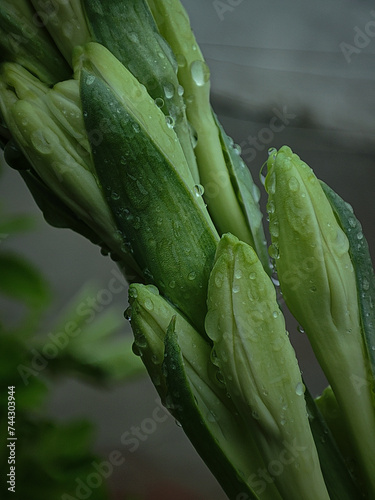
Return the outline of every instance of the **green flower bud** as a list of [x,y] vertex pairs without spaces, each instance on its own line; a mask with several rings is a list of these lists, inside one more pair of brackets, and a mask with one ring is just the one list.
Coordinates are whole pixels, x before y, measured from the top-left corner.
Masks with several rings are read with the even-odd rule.
[[266,250],[266,243],[262,223],[262,216],[259,206],[259,190],[255,184],[247,167],[240,157],[240,150],[226,134],[212,111],[210,103],[210,73],[190,26],[188,15],[179,0],[147,0],[161,33],[172,48],[178,63],[178,78],[184,90],[187,117],[197,134],[197,143],[195,149],[201,182],[204,188],[204,198],[219,234],[230,232],[255,248],[265,269],[269,272],[269,262]]
[[266,462],[280,460],[292,444],[298,448],[298,452],[281,474],[275,478],[275,484],[287,499],[329,499],[320,468],[319,461],[307,416],[303,385],[296,357],[287,335],[284,318],[278,306],[274,287],[252,248],[231,235],[224,235],[219,243],[209,283],[208,300],[208,314],[206,320],[206,330],[214,345],[214,352],[227,389],[238,411],[253,434]]
[[95,40],[107,48],[146,88],[148,92],[166,116],[166,119],[177,135],[190,170],[196,184],[199,185],[199,175],[190,132],[190,128],[186,118],[185,107],[182,95],[184,90],[179,84],[177,76],[177,64],[169,46],[160,35],[145,0],[130,0],[120,2],[116,0],[107,0],[104,9],[100,0],[84,0],[85,8]]
[[8,63],[2,65],[0,75],[0,108],[15,141],[35,171],[45,184],[67,207],[71,211],[97,234],[100,240],[118,256],[132,269],[138,268],[125,248],[119,235],[112,215],[99,185],[88,147],[88,141],[85,131],[79,95],[79,82],[74,80],[62,82],[50,89],[17,64]]
[[[245,483],[244,490],[248,494],[247,487],[254,488],[262,500],[278,500],[280,496],[274,485],[270,484],[265,488],[260,488],[261,481],[257,473],[266,467],[251,435],[247,434],[246,428],[241,420],[236,417],[237,412],[223,385],[216,378],[216,369],[210,361],[211,346],[184,318],[175,308],[160,295],[156,287],[134,284],[129,287],[129,297],[130,307],[127,311],[135,338],[134,349],[140,356],[164,404],[181,422],[185,429],[185,418],[199,419],[191,429],[187,421],[189,438],[208,464],[214,462],[213,473],[217,474],[221,466],[222,452],[231,465],[234,469],[238,477],[232,478],[232,487],[238,479]],[[172,384],[163,366],[166,335],[173,318],[175,318],[174,328],[183,359],[184,371],[187,378],[185,387],[170,388]],[[186,391],[191,394],[195,404],[193,408],[180,398]],[[177,377],[178,365],[171,359],[173,377]],[[219,482],[229,482],[228,469],[225,477],[218,475]],[[211,459],[205,455],[208,446]],[[189,412],[189,418],[180,412]],[[257,498],[248,496],[249,500]]]
[[92,40],[87,23],[81,0],[69,0],[48,2],[44,0],[30,0],[43,23],[61,52],[71,67],[73,50],[76,46],[84,44]]
[[166,123],[163,114],[146,90],[122,64],[106,49],[98,44],[92,43],[76,52],[77,75],[81,67],[81,95],[87,132],[106,121],[106,129],[102,129],[101,142],[90,141],[96,170],[119,229],[144,275],[147,282],[156,285],[167,298],[182,311],[203,335],[206,310],[205,302],[208,279],[218,238],[201,197],[194,191],[194,183],[175,133]]
[[309,167],[285,145],[269,157],[266,186],[269,196],[268,208],[272,241],[271,253],[274,257],[283,296],[290,310],[306,332],[320,364],[333,390],[345,421],[351,432],[353,444],[357,451],[357,457],[368,476],[369,488],[375,491],[375,457],[369,450],[375,447],[375,427],[374,400],[372,392],[373,384],[360,324],[356,281],[350,256],[348,239],[338,223],[319,182]]
[[42,81],[49,85],[65,79],[69,78],[71,72],[68,66],[54,44],[48,33],[41,24],[37,14],[27,0],[2,0],[0,6],[0,45],[1,53],[0,60],[16,62],[23,66],[38,77]]

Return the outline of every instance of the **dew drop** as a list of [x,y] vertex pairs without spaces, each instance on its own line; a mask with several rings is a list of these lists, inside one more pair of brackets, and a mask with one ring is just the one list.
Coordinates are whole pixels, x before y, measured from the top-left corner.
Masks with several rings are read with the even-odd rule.
[[116,192],[112,192],[111,195],[111,199],[115,201],[120,199],[120,195]]
[[298,325],[297,327],[297,331],[302,334],[306,333],[305,332],[305,331],[301,325]]
[[148,285],[147,287],[148,291],[149,291],[153,294],[155,295],[159,295],[159,291],[157,287],[154,285]]
[[234,275],[236,279],[241,279],[242,275],[242,271],[239,269],[236,270]]
[[254,280],[256,279],[257,275],[255,272],[252,272],[251,274],[250,272],[249,279]]
[[149,311],[152,311],[154,309],[154,305],[151,299],[147,298],[144,303],[145,308]]
[[196,184],[193,189],[194,192],[197,197],[199,197],[203,196],[204,192],[204,187],[200,184]]
[[292,176],[289,180],[288,183],[289,188],[292,192],[296,192],[299,190],[300,186],[298,179],[296,177]]
[[258,420],[259,419],[259,415],[254,409],[252,412],[252,417],[256,420]]
[[237,156],[241,155],[242,150],[240,145],[236,144],[233,147],[233,151]]
[[278,248],[275,244],[271,244],[268,250],[268,251],[271,258],[275,259],[279,259],[279,252]]
[[221,288],[223,284],[224,278],[223,274],[219,272],[218,271],[215,275],[214,281],[217,288]]
[[173,128],[175,124],[175,121],[173,117],[169,115],[168,114],[165,118],[167,125],[169,128]]
[[204,62],[200,60],[196,60],[191,64],[190,69],[191,74],[192,78],[196,84],[198,86],[202,86],[206,84],[209,80],[210,76],[210,74],[208,66]]
[[174,95],[175,91],[174,85],[173,84],[168,82],[169,83],[164,84],[164,93],[166,98],[168,99],[172,99]]
[[183,86],[179,85],[177,89],[177,92],[180,97],[182,97],[184,93],[184,89]]
[[361,232],[360,231],[357,235],[357,239],[360,240],[364,239],[363,238],[363,233]]
[[164,105],[164,100],[161,98],[159,97],[154,100],[155,103],[158,108],[162,108]]
[[176,60],[179,67],[185,67],[187,63],[185,56],[181,54],[177,54],[176,56]]
[[91,85],[93,84],[95,80],[95,76],[93,75],[88,75],[86,79],[86,83],[87,85]]
[[189,273],[188,276],[188,280],[192,281],[196,279],[196,272],[193,271]]
[[175,289],[176,284],[177,283],[173,280],[172,279],[169,283],[169,287],[173,289],[174,287]]
[[240,291],[240,287],[238,285],[234,285],[232,288],[232,292],[235,294],[239,292]]
[[302,383],[300,382],[298,382],[295,389],[295,393],[299,396],[302,396],[304,393],[304,387]]
[[268,155],[269,157],[275,155],[276,157],[277,149],[274,147],[272,147],[268,149]]
[[139,38],[137,33],[135,32],[129,32],[128,31],[127,36],[132,43],[139,43]]

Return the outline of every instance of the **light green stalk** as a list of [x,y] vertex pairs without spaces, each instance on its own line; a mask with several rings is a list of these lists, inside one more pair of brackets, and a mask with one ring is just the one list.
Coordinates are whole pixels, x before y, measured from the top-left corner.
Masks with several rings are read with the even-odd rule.
[[[257,470],[265,470],[265,465],[251,435],[247,435],[245,426],[236,415],[236,410],[224,387],[216,379],[216,368],[210,361],[211,346],[159,293],[155,286],[131,285],[129,291],[130,307],[127,312],[130,319],[135,338],[135,350],[140,355],[163,402],[177,418],[181,417],[183,426],[189,427],[189,420],[185,423],[184,415],[179,414],[179,404],[186,405],[183,410],[192,412],[190,418],[196,418],[197,414],[201,420],[193,429],[189,429],[189,437],[199,452],[204,454],[207,446],[211,446],[208,456],[203,456],[223,487],[228,486],[228,478],[234,489],[237,482],[243,482],[243,498],[255,498],[273,500],[281,498],[273,483],[264,486]],[[184,370],[187,377],[187,385],[179,386],[175,393],[170,387],[171,382],[166,375],[166,371],[163,367],[165,349],[164,344],[166,335],[173,318],[175,318],[174,329],[183,358]],[[196,404],[196,408],[192,408],[179,398],[186,391],[191,393]],[[175,360],[171,360],[174,379],[181,375],[180,371]],[[251,497],[247,488],[252,489],[258,496]],[[231,476],[233,467],[236,472],[235,476]],[[226,459],[221,456],[222,451]]]
[[360,322],[356,281],[350,256],[348,240],[337,221],[331,207],[318,181],[310,168],[285,145],[269,159],[266,186],[269,196],[268,209],[270,217],[270,229],[273,245],[272,249],[284,298],[290,310],[307,333],[315,353],[333,390],[350,434],[356,453],[356,459],[367,477],[369,495],[375,495],[375,418],[373,389],[374,385]]
[[[275,289],[252,248],[231,235],[224,235],[219,243],[209,284],[206,330],[213,342],[214,356],[224,379],[225,385],[239,413],[257,442],[266,463],[276,464],[275,469],[269,465],[269,471],[274,470],[273,479],[284,498],[290,500],[329,499],[320,467],[317,453],[307,417],[304,389],[296,357],[285,330],[285,322],[277,303]],[[291,447],[295,449],[295,454],[290,454]]]
[[195,149],[201,183],[204,188],[204,195],[210,214],[220,234],[230,232],[256,249],[265,268],[269,268],[268,260],[265,250],[265,241],[258,202],[259,196],[248,169],[239,156],[239,152],[229,140],[213,114],[210,103],[210,73],[190,27],[189,19],[185,10],[179,0],[147,0],[161,33],[172,48],[178,62],[178,78],[184,89],[184,95],[187,116],[197,135],[197,143]]
[[41,24],[33,8],[27,0],[2,0],[0,4],[0,49],[1,51],[0,60],[16,62],[23,66],[31,72],[38,76],[40,80],[49,85],[70,77],[70,69],[57,49],[45,28]]

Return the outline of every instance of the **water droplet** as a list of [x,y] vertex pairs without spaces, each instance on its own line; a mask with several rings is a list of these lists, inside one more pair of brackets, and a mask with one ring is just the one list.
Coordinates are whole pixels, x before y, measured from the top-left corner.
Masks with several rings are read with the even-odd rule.
[[274,220],[270,223],[269,227],[270,233],[274,238],[278,238],[279,236],[279,225],[278,220]]
[[274,147],[272,147],[268,149],[268,154],[269,158],[271,156],[275,156],[276,158],[277,149]]
[[140,125],[138,123],[134,122],[132,123],[132,127],[135,133],[139,133],[141,129]]
[[129,297],[133,298],[137,298],[138,296],[137,290],[134,288],[130,287],[129,290]]
[[289,179],[288,184],[289,188],[292,192],[296,192],[300,189],[300,185],[298,179],[295,177],[293,176]]
[[295,391],[298,396],[302,396],[304,393],[304,387],[302,383],[300,382],[298,382],[296,386]]
[[173,289],[174,287],[175,289],[176,284],[177,283],[173,280],[172,279],[169,283],[169,287]]
[[275,259],[279,259],[279,252],[278,248],[276,244],[271,244],[268,250],[268,251],[271,258]]
[[132,43],[139,43],[139,38],[137,33],[135,32],[129,32],[128,31],[127,36]]
[[285,418],[281,418],[280,423],[283,427],[284,426],[286,422],[286,419]]
[[182,424],[176,419],[175,418],[175,423],[178,427],[182,428]]
[[348,221],[350,226],[354,228],[354,226],[355,228],[357,224],[355,218],[351,217]]
[[95,76],[93,75],[88,75],[86,78],[86,83],[87,85],[91,85],[93,84],[95,80]]
[[120,195],[116,192],[112,192],[111,195],[111,199],[115,201],[120,199]]
[[185,67],[187,63],[185,56],[181,54],[177,54],[176,56],[176,60],[179,67]]
[[131,320],[132,311],[132,307],[130,306],[125,310],[124,314],[124,318],[129,321]]
[[256,279],[257,275],[255,272],[252,272],[251,274],[250,272],[249,279],[254,280]]
[[169,128],[173,128],[175,124],[175,121],[173,117],[169,115],[168,114],[165,118],[167,125]]
[[305,332],[305,331],[301,325],[298,325],[297,327],[297,331],[302,334],[306,333]]
[[189,273],[188,276],[188,280],[192,281],[195,280],[196,276],[196,272],[193,271]]
[[312,286],[311,288],[310,286],[310,291],[312,292],[316,292],[317,291],[317,287],[316,286]]
[[277,318],[279,315],[280,314],[279,311],[274,311],[272,314],[274,318]]
[[241,279],[242,275],[242,271],[239,269],[236,270],[234,275],[236,279]]
[[183,86],[179,85],[177,89],[177,92],[180,97],[182,97],[184,94],[184,90]]
[[144,303],[145,308],[149,311],[152,311],[154,307],[154,305],[151,299],[147,298]]
[[207,414],[206,418],[209,422],[213,423],[217,421],[215,413],[211,411],[210,410]]
[[232,288],[232,292],[235,294],[239,292],[240,291],[240,287],[238,285],[234,285]]
[[158,108],[162,108],[164,105],[164,100],[161,98],[159,97],[154,100],[155,103]]
[[368,280],[369,279],[363,278],[362,282],[362,286],[363,290],[368,291],[370,287],[370,284]]
[[191,64],[190,69],[191,74],[192,78],[196,84],[198,86],[202,86],[206,84],[209,80],[210,76],[210,74],[208,66],[204,62],[200,60],[196,60]]
[[240,145],[236,144],[233,147],[233,152],[237,155],[239,156],[241,154],[242,150]]
[[199,197],[203,196],[204,192],[204,187],[200,184],[196,184],[193,189],[194,192],[197,197]]
[[217,288],[221,288],[223,284],[224,279],[224,275],[222,273],[218,272],[215,275],[214,281]]
[[254,409],[252,412],[252,417],[256,420],[260,419],[259,418],[259,416],[258,411],[257,413]]
[[164,84],[163,89],[164,87],[164,93],[166,98],[168,99],[172,99],[174,95],[175,91],[175,88],[173,84],[168,82],[169,83]]
[[360,240],[364,239],[363,238],[363,233],[361,232],[360,231],[357,235],[357,239]]

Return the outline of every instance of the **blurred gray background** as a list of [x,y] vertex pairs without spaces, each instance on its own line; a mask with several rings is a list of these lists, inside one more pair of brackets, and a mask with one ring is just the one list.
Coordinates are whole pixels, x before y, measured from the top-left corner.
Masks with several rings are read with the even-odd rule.
[[[375,216],[373,192],[375,184],[375,9],[370,1],[295,1],[227,0],[219,1],[184,0],[184,4],[191,18],[192,26],[211,71],[212,87],[212,104],[227,132],[242,147],[244,159],[262,190],[262,202],[264,207],[265,198],[262,186],[258,181],[259,170],[267,158],[267,149],[287,144],[313,168],[318,176],[331,186],[354,207],[373,253],[375,249]],[[147,377],[109,391],[99,390],[72,379],[61,381],[45,409],[46,413],[62,419],[86,415],[98,424],[97,450],[104,455],[115,449],[122,450],[127,462],[110,479],[114,488],[120,490],[123,485],[131,485],[131,490],[143,494],[148,491],[148,498],[160,498],[150,488],[170,482],[184,484],[189,499],[225,499],[224,495],[179,428],[171,418],[159,424],[133,454],[120,441],[121,434],[151,417],[156,405],[156,394]],[[61,309],[85,282],[95,280],[99,289],[105,287],[115,264],[100,255],[100,250],[70,231],[53,229],[46,224],[17,173],[6,166],[0,181],[1,202],[8,212],[34,214],[38,221],[37,229],[31,233],[2,243],[5,247],[16,249],[42,268],[53,287],[56,296],[54,311]],[[305,336],[297,332],[295,324],[289,320],[289,328],[305,379],[315,396],[325,387],[325,381],[312,356]],[[117,302],[125,309],[128,295],[124,292]],[[130,335],[130,326],[124,321],[124,335]],[[11,316],[12,310],[3,308],[3,317]],[[278,131],[272,130],[272,123],[277,123]],[[176,497],[184,498],[180,492]]]

